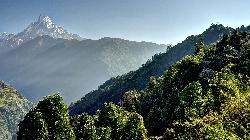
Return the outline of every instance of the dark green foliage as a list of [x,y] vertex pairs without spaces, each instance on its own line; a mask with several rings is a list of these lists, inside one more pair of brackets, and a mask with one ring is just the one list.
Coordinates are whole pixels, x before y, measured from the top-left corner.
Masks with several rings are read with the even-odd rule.
[[134,91],[136,90],[127,92],[124,94],[122,102],[120,104],[127,107],[126,109],[130,111],[135,111],[140,109],[140,97],[141,97],[143,93],[138,91]]
[[81,140],[85,140],[89,139],[90,140],[92,139],[96,139],[100,138],[105,139],[110,137],[110,131],[108,129],[102,130],[101,129],[102,134],[99,135],[99,129],[97,132],[97,129],[95,125],[96,118],[93,117],[86,114],[81,114],[83,115],[76,116],[72,118],[71,123],[75,133],[76,139]]
[[195,54],[199,54],[204,53],[205,47],[205,45],[203,41],[201,40],[199,40],[195,45],[195,51],[194,52]]
[[17,139],[24,140],[34,139],[37,140],[44,140],[48,139],[53,140],[58,140],[62,139],[71,140],[77,139],[78,140],[139,140],[147,140],[147,130],[145,129],[142,116],[137,113],[133,112],[129,112],[118,106],[111,103],[105,104],[104,109],[100,111],[95,115],[91,116],[87,114],[84,114],[70,118],[69,117],[67,107],[62,101],[62,97],[58,95],[54,95],[52,96],[47,96],[44,100],[39,102],[35,108],[31,110],[19,124],[19,131],[17,134]]
[[147,139],[147,132],[144,126],[142,117],[139,114],[126,111],[122,108],[113,104],[109,103],[110,104],[105,104],[105,107],[95,115],[94,116],[90,116],[86,114],[83,114],[79,116],[74,117],[72,121],[72,124],[75,130],[76,138],[80,140],[95,140],[99,139],[108,140],[112,139],[113,140],[142,140]]
[[192,82],[183,89],[180,93],[178,105],[176,106],[174,114],[175,112],[177,119],[189,119],[185,117],[192,115],[193,117],[201,115],[205,114],[203,107],[206,103],[206,101],[202,100],[202,87],[200,83],[198,82]]
[[105,108],[103,109],[99,112],[97,114],[98,122],[97,120],[96,125],[99,127],[110,128],[111,130],[111,137],[109,138],[116,140],[143,140],[147,138],[146,136],[147,132],[144,126],[142,117],[139,114],[131,112],[126,111],[122,108],[113,104],[109,103],[110,104],[105,104]]
[[63,98],[58,95],[52,95],[54,96],[49,96],[44,99],[44,100],[39,102],[36,107],[32,110],[25,116],[24,120],[20,122],[19,127],[19,132],[17,133],[18,137],[17,138],[21,140],[32,139],[44,139],[48,138],[53,140],[54,139],[74,139],[75,137],[73,130],[70,124],[70,121],[68,113],[67,106],[63,103],[62,99]]
[[42,113],[40,112],[30,111],[25,117],[25,118],[19,125],[20,130],[19,131],[17,134],[18,135],[17,138],[20,139],[25,140],[34,139],[38,140],[49,139],[48,128],[48,126],[44,119],[42,117]]

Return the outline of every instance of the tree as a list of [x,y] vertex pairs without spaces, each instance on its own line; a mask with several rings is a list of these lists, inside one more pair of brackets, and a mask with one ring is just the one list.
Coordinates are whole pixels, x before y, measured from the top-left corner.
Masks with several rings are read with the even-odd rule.
[[17,134],[17,139],[24,140],[33,140],[31,139],[41,140],[48,139],[48,127],[46,122],[42,118],[42,114],[40,112],[36,112],[33,110],[31,110],[25,117],[23,121],[20,122],[19,127],[19,132]]
[[97,113],[97,116],[98,120],[96,124],[97,127],[106,128],[111,128],[111,132],[110,139],[115,140],[143,140],[147,139],[147,131],[144,126],[143,119],[138,113],[133,112],[129,112],[118,106],[111,103],[105,103],[105,108]]
[[203,41],[204,40],[199,39],[199,40],[195,45],[195,54],[203,54],[205,49],[205,45]]
[[35,108],[28,113],[28,115],[26,115],[24,120],[20,122],[19,126],[18,139],[22,139],[20,140],[27,139],[46,139],[48,138],[53,140],[54,139],[58,140],[63,139],[71,139],[69,140],[75,139],[75,136],[72,128],[70,124],[70,120],[69,118],[67,106],[63,103],[62,97],[61,97],[57,94],[45,97],[44,100],[40,101]]
[[105,130],[102,131],[101,130],[102,134],[100,134],[98,129],[95,125],[96,118],[85,113],[82,114],[77,116],[72,117],[71,123],[74,129],[75,135],[77,140],[89,140],[104,139],[108,139],[110,137],[110,133],[105,133]]

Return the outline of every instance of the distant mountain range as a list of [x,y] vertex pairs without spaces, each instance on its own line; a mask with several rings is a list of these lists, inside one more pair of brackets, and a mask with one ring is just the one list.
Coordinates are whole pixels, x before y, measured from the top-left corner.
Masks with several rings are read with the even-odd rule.
[[5,81],[16,87],[29,99],[35,101],[39,100],[42,96],[48,95],[52,92],[60,92],[63,96],[67,103],[69,103],[80,98],[83,94],[95,89],[108,79],[137,69],[155,54],[166,51],[168,47],[167,45],[159,45],[154,43],[144,42],[139,42],[107,37],[97,40],[85,39],[75,34],[70,33],[58,26],[47,16],[39,16],[38,20],[32,23],[25,29],[21,32],[15,35],[13,34],[2,33],[0,36],[0,66],[1,64],[0,79]]

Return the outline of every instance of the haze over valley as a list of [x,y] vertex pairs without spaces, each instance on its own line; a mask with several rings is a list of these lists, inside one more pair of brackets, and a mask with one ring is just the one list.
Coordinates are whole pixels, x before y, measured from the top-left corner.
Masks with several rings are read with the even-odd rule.
[[85,39],[75,34],[70,33],[55,24],[49,16],[40,15],[36,21],[31,23],[28,27],[21,32],[15,35],[5,33],[1,34],[0,51],[0,64],[2,68],[0,72],[0,78],[10,84],[15,86],[25,96],[29,99],[36,102],[41,99],[41,97],[54,93],[60,92],[67,103],[69,103],[78,99],[88,92],[95,89],[104,82],[112,77],[115,77],[137,69],[155,54],[165,52],[169,46],[165,45],[160,45],[148,42],[138,42],[115,38],[105,37],[98,40]]

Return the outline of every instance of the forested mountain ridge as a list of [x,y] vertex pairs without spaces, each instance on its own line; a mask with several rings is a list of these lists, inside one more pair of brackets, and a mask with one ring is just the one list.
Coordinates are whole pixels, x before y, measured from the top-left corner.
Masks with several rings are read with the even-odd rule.
[[223,35],[219,41],[207,46],[202,41],[198,41],[195,45],[194,52],[178,61],[165,71],[159,78],[150,77],[148,87],[141,91],[133,90],[129,91],[124,94],[118,106],[111,103],[106,103],[102,110],[97,111],[95,115],[89,115],[85,113],[71,117],[68,114],[67,106],[62,102],[62,98],[58,95],[54,95],[46,97],[38,103],[37,107],[30,111],[19,125],[18,139],[49,139],[53,138],[64,139],[81,139],[94,140],[99,139],[110,140],[136,140],[159,139],[165,140],[170,139],[217,139],[221,140],[228,139],[250,139],[250,133],[249,125],[250,107],[250,37],[250,33],[233,31],[232,35]]
[[[163,72],[167,68],[185,56],[190,54],[194,52],[194,47],[195,43],[202,39],[203,39],[205,44],[207,45],[216,41],[224,34],[230,34],[234,29],[229,27],[225,27],[220,24],[213,24],[205,31],[199,35],[193,35],[188,37],[183,41],[174,46],[170,47],[165,53],[158,54],[153,56],[147,63],[142,65],[138,70],[134,71],[128,73],[111,79],[107,81],[97,89],[87,94],[80,100],[70,106],[70,114],[74,115],[75,114],[80,114],[86,112],[93,114],[96,110],[101,108],[104,102],[113,102],[118,103],[121,99],[124,93],[127,91],[136,89],[137,90],[142,90],[147,86],[149,77],[152,76],[160,76]],[[241,31],[250,31],[250,26],[246,27],[241,26]]]
[[32,103],[23,97],[17,90],[10,86],[6,84],[2,81],[0,81],[0,139],[3,140],[9,140],[16,139],[17,124],[21,121],[32,106]]
[[224,35],[221,40],[206,48],[202,42],[197,42],[195,51],[193,55],[187,56],[173,65],[159,78],[151,78],[148,87],[143,91],[134,91],[126,93],[123,99],[122,105],[131,111],[135,111],[144,117],[144,123],[149,135],[163,136],[162,139],[245,139],[249,139],[250,135],[250,131],[248,126],[250,113],[249,94],[250,85],[249,72],[249,66],[250,35],[245,32],[239,32],[235,31],[231,36]]

